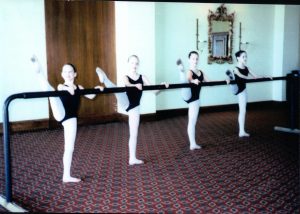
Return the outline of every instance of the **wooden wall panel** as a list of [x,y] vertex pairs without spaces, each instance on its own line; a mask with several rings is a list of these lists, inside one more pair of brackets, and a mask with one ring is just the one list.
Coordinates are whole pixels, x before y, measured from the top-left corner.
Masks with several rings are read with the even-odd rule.
[[[58,84],[63,82],[61,75],[62,66],[66,63],[71,63],[76,66],[78,74],[76,83],[81,85],[85,88],[91,88],[100,84],[95,71],[96,66],[99,66],[105,70],[110,79],[115,82],[116,78],[115,45],[115,19],[114,2],[110,1],[103,1],[91,0],[79,1],[45,0],[46,39],[48,78],[50,83],[56,87]],[[99,95],[93,100],[82,97],[79,115],[79,119],[85,123],[90,120],[100,120],[104,118],[107,121],[115,119],[116,113],[115,109],[116,101],[114,95]]]

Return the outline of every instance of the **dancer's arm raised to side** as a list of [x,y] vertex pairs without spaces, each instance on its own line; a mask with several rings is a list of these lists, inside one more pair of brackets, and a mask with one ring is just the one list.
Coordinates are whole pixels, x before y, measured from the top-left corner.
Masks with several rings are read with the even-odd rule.
[[262,76],[259,76],[257,75],[253,72],[252,71],[249,67],[247,67],[250,75],[255,79],[260,78],[262,78]]
[[126,87],[135,87],[139,89],[140,90],[142,90],[142,84],[138,83],[136,84],[131,84],[129,81],[128,77],[125,75],[123,78],[124,83]]
[[[57,88],[60,91],[64,90],[69,92],[72,95],[76,94],[75,93],[75,88],[66,86],[63,84],[59,84]],[[94,99],[96,96],[96,94],[88,94],[83,96],[87,97],[86,98],[90,99]],[[93,88],[98,89],[101,91],[103,91],[104,87],[100,86],[97,86]],[[80,85],[78,85],[79,89],[82,90],[84,89],[84,87]]]
[[64,84],[60,84],[57,86],[57,90],[60,91],[67,91],[72,95],[76,94],[75,93],[75,89],[72,87],[65,86]]
[[210,80],[209,79],[203,71],[201,71],[203,75],[203,79],[204,77],[203,81],[206,82],[210,82]]
[[[147,85],[151,85],[151,84],[148,78],[146,77],[148,76],[142,75],[142,77],[145,87]],[[163,85],[165,85],[166,88],[170,87],[169,86],[169,84],[165,82],[160,83]],[[157,95],[158,94],[162,91],[160,90],[154,90],[153,92]]]
[[[87,97],[86,98],[90,99],[94,99],[96,96],[96,94],[87,94],[83,96]],[[93,88],[98,89],[101,91],[103,91],[104,87],[102,86],[96,86]],[[82,90],[84,89],[84,87],[80,85],[78,85],[79,89]]]
[[249,73],[252,77],[253,76],[254,79],[261,78],[267,78],[272,79],[272,77],[268,76],[261,75],[257,75],[254,73],[253,72],[248,66]]

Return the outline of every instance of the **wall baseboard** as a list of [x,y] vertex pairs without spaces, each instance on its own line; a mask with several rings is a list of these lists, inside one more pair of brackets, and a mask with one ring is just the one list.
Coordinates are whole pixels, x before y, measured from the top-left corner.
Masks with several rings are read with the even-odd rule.
[[[49,129],[49,120],[47,119],[42,119],[38,120],[30,120],[14,122],[10,122],[10,130],[14,132],[27,131],[32,131],[44,129]],[[0,134],[3,134],[3,123],[1,123],[0,132]]]
[[[45,129],[49,129],[60,128],[61,124],[54,120],[44,119],[39,120],[32,120],[16,122],[11,122],[10,127],[11,131],[15,132],[28,131],[32,131]],[[78,126],[100,124],[112,122],[128,122],[128,116],[122,114],[116,113],[111,116],[105,116],[78,118]],[[146,122],[165,119],[174,117],[179,116],[187,115],[188,111],[188,108],[179,108],[181,109],[176,109],[160,110],[155,113],[141,115],[141,121]],[[247,110],[258,110],[268,108],[278,108],[287,109],[287,102],[271,101],[264,101],[260,102],[253,102],[247,104]],[[229,105],[209,106],[201,107],[201,114],[206,113],[220,112],[227,111],[238,111],[238,104],[227,104]],[[0,130],[0,134],[3,134],[3,123],[1,123]]]

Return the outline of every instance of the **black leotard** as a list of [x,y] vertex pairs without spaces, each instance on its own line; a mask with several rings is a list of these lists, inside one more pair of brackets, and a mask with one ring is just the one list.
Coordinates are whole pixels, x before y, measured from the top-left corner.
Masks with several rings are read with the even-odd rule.
[[[76,118],[78,117],[78,113],[80,101],[80,96],[78,92],[80,90],[78,86],[76,86],[76,88],[74,92],[74,95],[69,94],[64,96],[60,96],[60,98],[63,104],[65,112],[65,117],[60,121],[59,122],[61,123],[67,120],[68,119],[72,118]],[[69,87],[66,85],[65,85],[65,86]]]
[[[131,109],[135,108],[135,107],[140,105],[140,100],[142,95],[142,91],[135,87],[127,87],[126,89],[126,93],[128,97],[129,103],[129,107],[125,110],[128,111]],[[142,76],[141,74],[137,80],[134,80],[132,79],[128,76],[127,76],[130,83],[133,84],[137,84],[139,83],[143,85],[143,81]]]
[[[245,79],[238,76],[239,75],[233,74],[235,75],[235,79],[238,87],[238,90],[236,94],[235,95],[239,94],[240,93],[246,89],[246,81]],[[246,65],[244,69],[242,69],[238,67],[235,67],[238,69],[240,73],[246,76],[248,76],[249,72],[248,67],[247,69]]]
[[[192,84],[191,87],[191,98],[189,100],[185,100],[185,102],[189,103],[199,99],[199,96],[201,88],[201,84],[197,85],[196,84]],[[192,79],[198,79],[201,83],[204,79],[203,74],[200,70],[200,76],[196,75],[192,70],[190,70],[192,73]]]

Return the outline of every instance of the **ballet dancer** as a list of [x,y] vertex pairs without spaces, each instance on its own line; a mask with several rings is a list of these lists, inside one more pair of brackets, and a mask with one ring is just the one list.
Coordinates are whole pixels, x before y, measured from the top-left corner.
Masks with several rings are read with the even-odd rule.
[[192,83],[191,88],[181,88],[181,94],[184,101],[188,103],[188,124],[187,131],[189,139],[190,145],[190,150],[201,149],[202,147],[196,143],[195,135],[195,131],[200,105],[199,97],[201,88],[201,82],[208,82],[210,81],[204,73],[204,72],[197,68],[199,59],[199,54],[195,51],[191,51],[188,56],[189,60],[189,69],[185,75],[184,67],[181,59],[178,59],[176,63],[178,67],[180,76],[180,81],[183,83]]
[[[71,176],[71,166],[73,153],[74,149],[74,145],[76,140],[78,111],[80,102],[80,95],[78,94],[79,90],[85,89],[80,85],[75,85],[74,81],[77,75],[76,67],[70,63],[63,65],[61,75],[64,80],[64,83],[57,86],[57,91],[68,91],[70,95],[68,95],[57,97],[49,97],[50,104],[54,118],[60,123],[61,123],[64,129],[64,143],[63,166],[63,182],[79,182],[82,180],[80,178],[76,178]],[[41,70],[41,66],[36,56],[32,56],[31,60],[33,64],[34,71],[35,71],[38,77],[39,82],[43,91],[56,91],[49,83],[47,79]],[[83,95],[89,99],[93,99],[96,95],[95,94]],[[103,91],[103,87],[99,86],[94,87],[102,91]]]
[[[142,92],[143,86],[151,85],[148,79],[145,75],[140,74],[137,72],[140,61],[137,55],[131,55],[128,59],[128,67],[129,65],[128,73],[123,78],[124,83],[127,88],[126,92],[115,93],[117,100],[118,104],[122,109],[126,110],[128,114],[129,134],[129,143],[128,141],[129,149],[129,165],[141,164],[145,163],[136,157],[136,149],[137,143],[138,131],[140,120],[140,100],[142,96]],[[102,83],[108,88],[117,87],[114,83],[109,80],[105,73],[101,68],[97,67],[95,72],[98,74],[99,80]],[[167,89],[169,87],[169,83],[163,83]],[[161,91],[159,90],[155,90],[154,93],[157,94]]]
[[247,60],[247,55],[246,51],[242,50],[240,50],[235,53],[235,55],[237,62],[236,66],[233,71],[233,73],[229,70],[226,71],[226,75],[228,76],[227,83],[229,84],[230,79],[231,80],[235,80],[237,84],[231,84],[231,86],[233,94],[234,94],[238,96],[239,112],[238,118],[239,128],[239,137],[248,137],[251,135],[245,131],[245,120],[246,114],[247,98],[246,81],[247,79],[268,78],[272,79],[272,77],[264,76],[259,76],[255,74],[246,66]]

